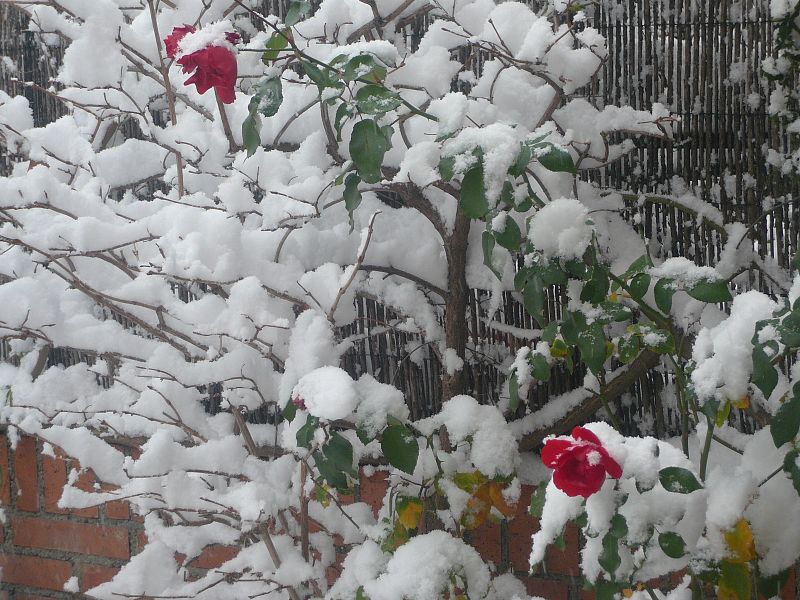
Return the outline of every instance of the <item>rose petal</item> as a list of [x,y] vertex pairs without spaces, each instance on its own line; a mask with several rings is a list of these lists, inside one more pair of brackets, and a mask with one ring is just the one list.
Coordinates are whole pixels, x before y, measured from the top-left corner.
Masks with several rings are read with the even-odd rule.
[[196,31],[194,27],[185,23],[184,25],[173,28],[172,33],[163,40],[165,45],[166,53],[169,58],[174,58],[177,54],[179,43],[183,37],[188,34]]
[[589,442],[594,444],[601,445],[601,442],[593,432],[585,428],[577,426],[572,430],[572,437],[578,440]]
[[570,440],[562,439],[549,439],[544,445],[541,452],[541,458],[546,467],[554,468],[559,464],[560,458],[568,449],[574,445]]

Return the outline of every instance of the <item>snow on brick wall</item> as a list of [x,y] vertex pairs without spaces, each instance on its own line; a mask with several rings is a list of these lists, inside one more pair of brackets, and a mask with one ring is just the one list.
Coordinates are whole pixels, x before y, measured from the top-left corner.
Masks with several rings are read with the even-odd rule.
[[[67,511],[57,505],[70,471],[81,468],[76,461],[65,457],[56,449],[45,448],[33,438],[23,436],[12,451],[7,435],[0,433],[0,600],[23,600],[66,599],[84,597],[81,593],[110,579],[125,562],[143,546],[145,542],[139,518],[130,514],[127,502],[117,501],[98,507]],[[527,514],[532,488],[524,486],[515,518],[503,523],[487,523],[470,533],[469,542],[500,570],[511,570],[525,582],[529,593],[551,600],[593,600],[594,594],[582,589],[579,566],[580,547],[577,529],[571,527],[565,530],[563,551],[554,546],[549,547],[544,568],[531,577],[527,573],[531,536],[538,528],[538,521]],[[187,565],[187,576],[192,577],[218,567],[236,554],[236,547],[209,546]],[[386,491],[386,481],[379,471],[369,476],[362,474],[359,488],[349,502],[360,500],[370,505],[377,514]],[[84,472],[78,478],[77,486],[87,490],[99,484],[90,472]],[[795,598],[795,577],[790,577],[782,596],[786,600]],[[329,573],[330,582],[336,579],[337,572],[333,567]],[[183,556],[176,556],[176,564],[182,562]]]

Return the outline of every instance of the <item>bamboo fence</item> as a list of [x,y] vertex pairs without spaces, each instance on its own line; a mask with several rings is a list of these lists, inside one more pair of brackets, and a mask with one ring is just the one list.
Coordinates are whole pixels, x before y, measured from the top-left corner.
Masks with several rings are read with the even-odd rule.
[[[643,236],[664,256],[684,256],[703,264],[713,264],[721,253],[719,233],[669,205],[639,202],[639,196],[690,192],[720,208],[726,222],[741,221],[751,226],[752,235],[745,242],[785,267],[797,252],[800,224],[797,178],[785,176],[764,161],[765,148],[788,149],[791,142],[782,124],[767,113],[771,88],[761,75],[761,62],[775,52],[768,0],[600,0],[586,8],[586,23],[598,28],[607,40],[609,54],[598,80],[582,94],[597,104],[628,104],[638,109],[650,109],[655,101],[666,105],[679,119],[673,141],[638,139],[634,151],[590,176],[602,188],[627,191],[631,217],[637,220]],[[400,317],[372,300],[362,298],[356,301],[358,318],[340,332],[353,339],[353,347],[344,358],[344,367],[355,376],[366,372],[403,390],[415,419],[438,411],[441,395],[437,357],[414,336],[391,327]],[[511,294],[506,294],[497,314],[487,315],[488,292],[473,290],[467,326],[471,336],[467,391],[486,403],[498,402],[504,376],[500,364],[531,339],[524,331],[537,327]],[[62,50],[26,30],[26,19],[10,5],[0,5],[0,88],[10,94],[22,93],[30,99],[37,126],[57,118],[63,109],[49,90]],[[615,407],[627,433],[648,432],[663,436],[677,429],[672,407],[672,382],[655,370],[644,374]],[[534,410],[553,398],[582,384],[583,374],[557,370],[549,382],[532,389],[528,404]],[[563,302],[561,289],[548,289],[547,312],[551,318],[559,316]],[[425,16],[408,25],[406,32],[412,45],[417,44],[429,22]],[[748,286],[771,292],[770,282],[757,272],[750,273]],[[286,0],[264,0],[264,11],[280,14],[286,9]],[[79,359],[63,351],[53,351],[50,361],[57,364]],[[8,170],[15,157],[0,155],[0,172]],[[218,395],[210,385],[209,410],[218,409]],[[737,424],[746,429],[752,425],[740,414]],[[252,420],[267,418],[266,410],[250,416]]]

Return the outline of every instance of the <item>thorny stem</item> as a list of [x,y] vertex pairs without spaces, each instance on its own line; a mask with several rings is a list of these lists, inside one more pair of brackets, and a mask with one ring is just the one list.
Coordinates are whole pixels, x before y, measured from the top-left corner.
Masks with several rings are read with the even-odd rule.
[[[175,106],[175,100],[174,91],[171,84],[169,76],[169,70],[164,61],[164,57],[162,51],[162,44],[157,21],[155,8],[153,0],[148,0],[148,4],[159,58],[161,74],[165,85],[167,100],[171,123],[173,127],[177,125],[177,116]],[[174,152],[176,158],[176,162],[178,185],[178,193],[179,197],[183,197],[185,192],[184,179],[184,175],[183,171],[184,167],[182,155],[179,150],[175,149]]]

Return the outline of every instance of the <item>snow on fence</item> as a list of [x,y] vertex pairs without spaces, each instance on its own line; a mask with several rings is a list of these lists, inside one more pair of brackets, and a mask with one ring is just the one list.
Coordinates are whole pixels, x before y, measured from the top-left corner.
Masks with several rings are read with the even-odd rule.
[[[641,234],[665,255],[683,255],[704,265],[716,262],[721,251],[725,222],[739,220],[749,224],[753,234],[743,241],[786,266],[797,251],[800,232],[797,177],[785,176],[764,161],[765,148],[788,149],[788,141],[780,123],[766,113],[771,88],[761,75],[761,61],[775,53],[768,0],[720,0],[713,2],[690,0],[604,0],[586,8],[587,22],[598,28],[607,39],[609,54],[600,77],[583,93],[588,100],[597,99],[603,104],[626,103],[637,109],[649,109],[655,101],[665,104],[679,119],[672,142],[646,136],[636,141],[637,149],[591,175],[608,190],[633,190],[625,196],[631,219],[640,223]],[[396,316],[368,297],[357,300],[358,319],[341,332],[355,340],[343,366],[353,374],[368,372],[403,389],[414,419],[436,413],[441,398],[438,358],[411,335],[395,329]],[[22,93],[30,99],[37,126],[56,119],[63,110],[51,91],[61,49],[56,34],[40,39],[25,30],[25,16],[11,5],[0,5],[0,88],[10,94]],[[484,402],[497,402],[504,376],[498,366],[506,358],[538,335],[533,322],[513,295],[506,293],[497,313],[487,315],[488,292],[472,290],[468,327],[472,352],[465,390]],[[616,408],[625,433],[635,433],[643,421],[659,438],[678,430],[673,410],[662,407],[672,387],[658,372],[648,372],[635,382],[628,393],[618,400]],[[549,397],[571,390],[582,382],[582,374],[563,371],[530,391],[531,408],[541,407]],[[712,202],[721,212],[708,220],[671,204],[669,196],[696,197]],[[560,315],[564,291],[554,287],[547,293],[545,313],[551,318]],[[407,23],[406,32],[413,46],[429,23],[425,14]],[[63,349],[53,351],[47,360],[52,364],[68,364],[83,359]],[[262,10],[281,15],[286,8],[286,0],[263,0]],[[750,286],[769,292],[770,282],[762,272],[752,271]],[[8,172],[15,157],[0,155],[0,172]],[[263,411],[249,417],[256,422],[270,417]],[[216,409],[212,385],[209,396],[209,410]],[[739,427],[752,427],[740,413]]]

